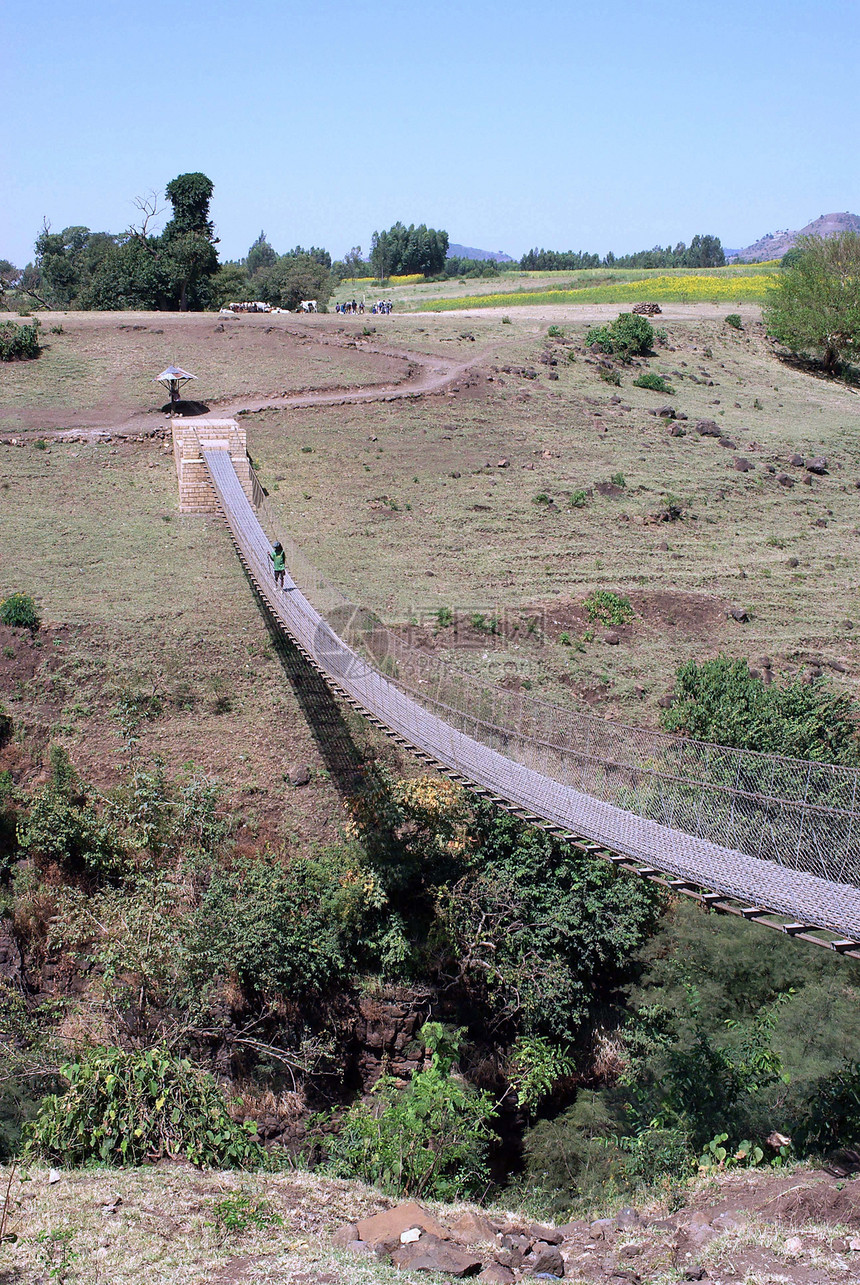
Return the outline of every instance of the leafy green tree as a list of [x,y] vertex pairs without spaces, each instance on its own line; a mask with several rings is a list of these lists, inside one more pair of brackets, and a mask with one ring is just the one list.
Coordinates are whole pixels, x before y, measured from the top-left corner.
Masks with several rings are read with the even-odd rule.
[[97,310],[165,310],[175,306],[167,261],[159,252],[159,238],[128,234],[115,246],[108,251],[89,284],[82,290],[79,300],[81,308]]
[[860,233],[849,231],[826,239],[809,236],[799,238],[795,249],[800,253],[785,261],[767,295],[764,317],[769,333],[794,352],[820,358],[827,373],[835,374],[843,358],[856,358],[860,352]]
[[601,860],[580,856],[570,846],[489,807],[480,806],[473,832],[477,850],[472,871],[453,885],[439,891],[440,912],[451,953],[451,964],[472,1009],[484,1009],[493,1028],[545,1037],[559,1046],[573,1045],[596,1006],[619,1003],[619,987],[627,980],[630,955],[646,941],[664,904],[660,891]]
[[216,979],[234,974],[248,993],[298,995],[322,992],[354,973],[360,944],[373,912],[384,903],[384,894],[357,849],[343,848],[283,864],[273,860],[247,858],[214,873],[197,909],[187,922],[188,973],[202,989]]
[[693,738],[732,747],[820,761],[860,765],[860,745],[856,730],[856,707],[848,695],[835,690],[825,677],[805,683],[801,680],[766,685],[760,677],[753,676],[745,659],[732,659],[723,655],[700,664],[691,660],[677,669],[673,705],[661,713],[662,726]]
[[720,238],[712,235],[701,235],[697,234],[693,238],[689,247],[679,257],[683,258],[682,266],[694,268],[699,267],[717,267],[725,265],[725,254],[721,245]]
[[258,237],[250,247],[245,262],[245,268],[248,278],[253,278],[260,269],[272,267],[277,261],[278,256],[266,237],[265,231],[261,231]]
[[210,294],[212,305],[221,309],[231,302],[237,302],[253,297],[253,289],[244,266],[240,263],[229,261],[220,265],[210,281]]
[[253,285],[255,297],[271,304],[291,310],[295,310],[303,299],[315,299],[321,307],[328,302],[333,286],[331,275],[327,268],[308,255],[287,254],[279,258],[272,266],[260,269],[254,277]]
[[161,251],[167,259],[169,276],[173,292],[178,291],[178,307],[182,312],[194,307],[206,307],[210,298],[208,285],[218,266],[214,228],[209,216],[209,206],[214,186],[207,176],[199,172],[179,175],[166,185],[165,193],[173,208],[173,216],[166,226],[161,238]]
[[406,226],[401,222],[397,222],[389,230],[373,233],[370,263],[376,276],[382,279],[394,275],[423,274],[427,276],[439,275],[444,271],[448,247],[448,233],[430,228],[423,224]]

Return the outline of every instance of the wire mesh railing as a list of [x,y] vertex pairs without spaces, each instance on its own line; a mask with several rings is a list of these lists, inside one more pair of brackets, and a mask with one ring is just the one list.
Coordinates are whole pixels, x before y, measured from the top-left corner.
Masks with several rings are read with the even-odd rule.
[[269,533],[284,545],[291,576],[339,640],[427,710],[432,711],[453,728],[547,778],[634,815],[703,841],[835,883],[860,886],[860,770],[848,767],[729,748],[603,719],[588,711],[546,702],[522,692],[501,688],[405,641],[370,611],[355,604],[320,572],[284,529],[255,478],[255,508]]

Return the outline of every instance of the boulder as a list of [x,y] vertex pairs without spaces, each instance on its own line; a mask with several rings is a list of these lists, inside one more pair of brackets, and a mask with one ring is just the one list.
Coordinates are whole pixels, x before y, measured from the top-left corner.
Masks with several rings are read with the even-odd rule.
[[304,764],[292,764],[288,770],[287,774],[287,778],[290,784],[294,787],[300,787],[306,785],[310,782],[311,776],[309,767]]
[[789,475],[781,472],[776,478],[777,482],[784,487],[789,488],[793,487],[795,484],[795,479]]
[[735,450],[737,449],[737,443],[730,438],[721,436],[719,439],[718,444],[722,447]]
[[373,1245],[388,1243],[399,1244],[401,1234],[415,1226],[440,1240],[449,1240],[449,1233],[431,1214],[416,1202],[409,1202],[357,1222],[358,1237],[361,1241]]
[[564,1278],[565,1267],[564,1258],[556,1245],[547,1245],[537,1242],[533,1250],[527,1257],[524,1263],[524,1269],[532,1276],[546,1275]]
[[489,1218],[484,1215],[468,1211],[448,1221],[448,1225],[455,1239],[462,1245],[471,1246],[479,1243],[494,1242],[496,1230],[494,1225]]
[[479,1282],[485,1282],[489,1285],[511,1285],[516,1279],[514,1272],[509,1268],[497,1262],[488,1265],[476,1278]]
[[656,415],[661,418],[668,419],[676,419],[676,412],[674,407],[670,405],[666,405],[656,410]]
[[559,1230],[538,1224],[531,1224],[527,1230],[527,1234],[531,1236],[533,1240],[542,1242],[548,1245],[560,1245],[564,1238],[563,1233]]
[[736,457],[734,461],[734,470],[741,472],[747,472],[753,470],[755,466],[750,460],[744,457]]
[[670,436],[678,438],[685,436],[686,432],[682,426],[675,420],[671,422],[669,433]]
[[730,608],[727,614],[732,619],[740,623],[744,623],[748,622],[749,618],[748,612],[743,608],[735,606],[735,607]]
[[804,462],[804,458],[801,455],[795,454],[791,456],[789,463],[796,467],[803,466]]
[[332,1237],[332,1243],[335,1247],[344,1248],[359,1240],[358,1230],[356,1224],[344,1224],[337,1228]]
[[827,457],[821,457],[814,457],[808,460],[805,465],[807,472],[820,475],[827,473]]
[[715,421],[707,419],[701,419],[696,422],[695,428],[700,435],[718,438],[722,437],[722,431]]
[[476,1275],[482,1269],[482,1261],[474,1252],[432,1235],[423,1235],[419,1241],[403,1245],[393,1251],[392,1262],[400,1270],[436,1272],[459,1278]]

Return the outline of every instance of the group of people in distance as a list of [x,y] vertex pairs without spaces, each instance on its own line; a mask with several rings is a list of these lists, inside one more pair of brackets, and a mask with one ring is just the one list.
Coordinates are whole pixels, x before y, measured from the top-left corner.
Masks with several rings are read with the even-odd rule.
[[[363,315],[367,309],[363,300],[358,302],[353,298],[351,301],[335,302],[335,312],[341,314],[356,314]],[[393,303],[390,299],[386,301],[378,300],[371,308],[372,315],[389,315],[393,310]]]

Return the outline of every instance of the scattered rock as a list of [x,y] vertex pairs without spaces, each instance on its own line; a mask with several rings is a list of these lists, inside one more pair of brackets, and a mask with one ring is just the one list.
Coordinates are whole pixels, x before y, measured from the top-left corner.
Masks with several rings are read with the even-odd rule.
[[506,468],[510,467],[511,462],[509,458],[503,457],[498,461],[497,466],[499,468]]
[[860,1253],[860,1238],[853,1237],[848,1240],[848,1251],[854,1253]]
[[49,1172],[48,1179],[49,1185],[54,1185],[60,1182],[62,1175],[57,1169],[51,1168]]
[[670,436],[678,438],[682,437],[686,435],[686,430],[676,421],[672,421],[669,431]]
[[793,466],[801,466],[804,464],[804,460],[802,456],[797,454],[791,456],[789,463]]
[[797,568],[799,565],[799,560],[795,557],[791,557],[793,558],[788,559],[787,564],[789,568]]
[[821,457],[814,457],[807,461],[805,465],[807,472],[819,475],[827,474],[827,457]]
[[450,1234],[432,1215],[416,1202],[409,1202],[360,1221],[356,1224],[360,1241],[374,1245],[389,1242],[399,1243],[401,1234],[405,1231],[416,1227],[440,1240],[447,1240]]
[[735,450],[737,449],[737,443],[730,438],[720,436],[718,444],[722,447]]
[[605,1239],[616,1227],[615,1220],[611,1218],[596,1219],[589,1225],[589,1236],[594,1240]]
[[335,1247],[342,1248],[347,1248],[351,1243],[359,1241],[358,1229],[355,1224],[344,1224],[336,1229],[332,1237],[332,1243]]
[[514,1272],[509,1268],[497,1262],[487,1265],[487,1267],[475,1278],[480,1282],[485,1282],[489,1285],[511,1285],[516,1279]]
[[755,466],[750,460],[744,457],[735,457],[734,464],[734,470],[741,472],[747,472],[753,470]]
[[828,524],[827,519],[823,518],[819,518],[815,521],[814,526],[821,528],[826,528]]
[[717,438],[722,438],[722,431],[715,421],[707,419],[699,419],[695,425],[696,431],[703,436],[709,436]]
[[610,631],[604,634],[603,640],[607,645],[614,646],[620,644],[620,635],[615,631]]
[[674,407],[670,405],[666,405],[656,410],[657,417],[674,420],[676,417],[676,412]]
[[734,620],[740,623],[744,623],[748,622],[749,618],[748,612],[744,608],[738,607],[731,607],[727,614]]
[[795,484],[795,479],[789,475],[781,472],[776,478],[777,482],[784,487],[789,488],[793,487]]
[[294,764],[288,769],[287,778],[290,784],[294,787],[298,787],[306,785],[310,782],[311,776],[309,766],[302,764]]
[[784,1251],[791,1256],[795,1258],[799,1257],[803,1252],[803,1243],[800,1237],[788,1237],[784,1244]]

